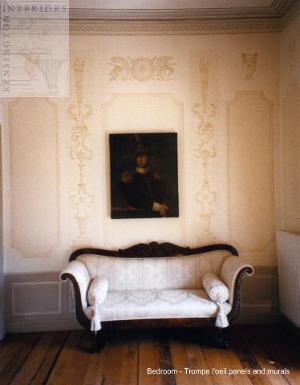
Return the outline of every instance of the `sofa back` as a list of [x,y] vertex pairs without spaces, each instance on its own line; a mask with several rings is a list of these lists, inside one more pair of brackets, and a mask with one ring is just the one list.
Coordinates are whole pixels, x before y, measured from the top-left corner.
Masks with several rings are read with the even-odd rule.
[[120,257],[85,254],[79,256],[75,259],[84,263],[89,273],[91,278],[100,277],[108,278],[110,290],[127,290],[150,289],[197,289],[202,288],[202,278],[206,273],[211,272],[219,275],[224,260],[227,256],[232,255],[229,251],[212,251],[210,252],[192,255],[180,255],[169,257],[164,257],[126,258]]

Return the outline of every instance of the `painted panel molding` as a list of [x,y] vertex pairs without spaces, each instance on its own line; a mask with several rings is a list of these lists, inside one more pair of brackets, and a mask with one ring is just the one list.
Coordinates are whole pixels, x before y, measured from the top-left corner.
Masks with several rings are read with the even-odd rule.
[[229,209],[230,215],[229,220],[231,241],[243,252],[263,252],[274,239],[274,210],[272,136],[272,117],[273,111],[272,102],[267,100],[262,91],[247,91],[236,93],[234,100],[228,103],[228,167]]
[[22,282],[12,284],[12,314],[15,316],[21,315],[44,314],[57,314],[61,312],[61,283],[56,281],[53,282],[49,281],[47,282]]
[[[10,142],[10,156],[11,218],[11,247],[19,252],[25,258],[39,258],[46,257],[51,254],[51,250],[59,243],[59,204],[58,193],[59,183],[58,160],[58,140],[57,135],[58,121],[56,105],[44,98],[34,99],[34,110],[32,98],[19,98],[9,104]],[[48,226],[43,226],[46,220]],[[29,227],[31,231],[26,231]]]
[[70,309],[69,305],[72,300],[68,284],[62,284],[59,280],[59,275],[57,272],[47,273],[13,274],[5,276],[5,319],[8,331],[24,332],[31,331],[63,330],[74,329],[81,328],[75,318],[75,313]]

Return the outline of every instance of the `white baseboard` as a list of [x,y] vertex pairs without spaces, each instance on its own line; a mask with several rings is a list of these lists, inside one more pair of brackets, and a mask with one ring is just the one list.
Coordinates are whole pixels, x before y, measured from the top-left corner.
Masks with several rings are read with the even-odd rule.
[[17,333],[38,332],[55,331],[74,330],[78,330],[82,329],[82,328],[76,319],[72,320],[53,320],[52,322],[51,317],[48,321],[44,321],[33,319],[26,322],[13,322],[7,325],[7,333]]

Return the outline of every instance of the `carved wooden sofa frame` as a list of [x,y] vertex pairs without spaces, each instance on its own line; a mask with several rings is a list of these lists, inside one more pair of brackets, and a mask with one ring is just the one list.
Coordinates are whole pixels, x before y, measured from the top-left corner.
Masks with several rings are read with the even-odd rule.
[[[190,256],[198,254],[216,251],[227,251],[238,258],[239,254],[236,248],[228,244],[214,244],[195,248],[183,247],[168,242],[162,243],[152,242],[148,244],[141,243],[125,249],[113,250],[109,250],[94,248],[83,248],[76,250],[70,255],[69,262],[74,261],[78,257],[85,254],[113,257],[130,258],[157,258],[177,256]],[[220,336],[223,329],[219,329],[214,326],[214,319],[210,318],[183,318],[181,319],[149,319],[118,321],[107,321],[103,323],[103,327],[101,331],[101,339],[92,350],[97,352],[103,346],[108,335],[117,330],[124,329],[148,328],[183,327],[201,327],[206,326],[211,327],[215,331],[213,339],[213,345],[220,347],[228,347],[229,343]],[[242,277],[247,274],[252,275],[254,270],[250,265],[241,269],[236,277],[234,285],[232,309],[227,316],[230,325],[232,325],[238,317],[240,312],[241,294],[241,285]],[[73,275],[68,273],[63,273],[61,276],[62,281],[70,280],[73,284],[75,295],[75,304],[76,316],[81,326],[85,329],[90,331],[91,322],[84,312],[81,299],[80,289],[78,283]]]

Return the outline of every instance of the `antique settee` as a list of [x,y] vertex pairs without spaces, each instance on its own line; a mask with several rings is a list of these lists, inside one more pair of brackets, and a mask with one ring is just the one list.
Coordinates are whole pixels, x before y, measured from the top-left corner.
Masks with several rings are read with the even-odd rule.
[[104,250],[93,248],[85,248],[74,251],[70,256],[69,263],[60,275],[62,282],[71,279],[75,292],[76,315],[80,324],[85,328],[99,334],[104,333],[106,328],[110,325],[130,325],[134,327],[142,325],[154,325],[169,326],[171,323],[196,326],[211,325],[221,330],[232,324],[239,314],[240,300],[241,279],[244,274],[252,275],[254,271],[252,266],[240,260],[237,250],[233,246],[225,244],[217,244],[194,248],[182,247],[169,243],[160,243],[153,242],[149,244],[138,244],[126,249],[114,250]]

